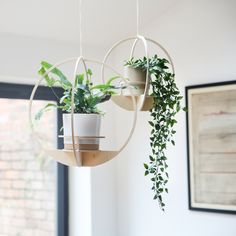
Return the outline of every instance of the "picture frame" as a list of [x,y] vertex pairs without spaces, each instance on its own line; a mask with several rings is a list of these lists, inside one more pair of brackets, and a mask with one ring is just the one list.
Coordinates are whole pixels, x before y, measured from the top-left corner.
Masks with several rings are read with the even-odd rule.
[[185,88],[187,114],[186,112],[187,134],[188,185],[189,209],[191,210],[206,211],[236,214],[236,81],[228,81],[224,82],[189,86]]

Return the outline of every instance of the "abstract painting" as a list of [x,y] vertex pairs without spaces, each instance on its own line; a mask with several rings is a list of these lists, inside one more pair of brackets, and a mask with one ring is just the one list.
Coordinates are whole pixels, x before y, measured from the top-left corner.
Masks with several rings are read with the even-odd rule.
[[192,210],[200,210],[220,212],[231,213],[236,213],[236,81],[193,86],[186,87],[187,115],[187,132],[188,154],[188,167],[189,189],[189,208]]

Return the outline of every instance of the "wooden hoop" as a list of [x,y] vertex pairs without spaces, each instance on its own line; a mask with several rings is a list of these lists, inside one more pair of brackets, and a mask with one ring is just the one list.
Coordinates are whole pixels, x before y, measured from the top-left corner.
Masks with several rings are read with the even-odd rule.
[[[108,58],[114,50],[115,49],[122,44],[128,41],[134,40],[134,42],[131,49],[130,58],[132,58],[134,53],[134,51],[139,40],[140,41],[141,40],[144,46],[145,52],[145,54],[147,58],[147,62],[149,58],[148,51],[147,41],[152,43],[159,47],[165,54],[167,57],[170,63],[173,74],[175,74],[175,71],[173,62],[169,54],[165,48],[159,43],[151,39],[145,37],[141,35],[137,35],[136,37],[131,37],[124,39],[121,40],[112,45],[112,46],[107,52],[103,60],[103,63],[106,63],[108,59]],[[145,103],[145,100],[148,94],[150,81],[149,80],[149,74],[148,69],[146,75],[146,80],[144,94],[140,96],[140,98],[138,104],[138,109],[140,112],[143,108]],[[104,66],[102,66],[101,69],[101,77],[103,82],[105,83],[104,72]],[[147,64],[147,66],[149,66],[148,63]]]
[[[75,88],[76,78],[76,76],[80,61],[81,62],[82,62],[86,73],[87,71],[86,62],[89,62],[101,65],[108,68],[118,75],[124,82],[125,83],[127,83],[124,77],[120,74],[112,67],[103,62],[98,62],[100,61],[86,59],[82,57],[77,57],[79,58],[70,58],[62,61],[54,65],[41,76],[37,81],[33,89],[30,97],[29,108],[29,120],[32,131],[35,132],[34,130],[32,118],[32,105],[34,97],[38,87],[41,83],[45,76],[49,74],[51,71],[57,67],[67,63],[70,62],[76,61],[75,67],[74,70],[74,83],[72,83],[72,90],[73,92]],[[110,153],[109,160],[113,158],[119,154],[127,145],[133,135],[136,124],[137,118],[137,107],[136,100],[133,94],[132,95],[132,90],[128,87],[131,93],[134,112],[133,123],[129,134],[127,138],[123,144],[118,150],[119,151],[111,151]],[[77,154],[78,150],[76,149],[74,133],[74,94],[72,91],[71,111],[71,120],[72,138],[73,154],[76,161],[77,166],[82,166],[83,164],[81,160],[81,156],[82,156],[79,152],[77,156]]]

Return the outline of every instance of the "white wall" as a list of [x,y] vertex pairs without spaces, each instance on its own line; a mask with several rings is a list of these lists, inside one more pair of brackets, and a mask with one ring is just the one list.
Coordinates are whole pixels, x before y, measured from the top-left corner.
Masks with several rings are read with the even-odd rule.
[[[201,235],[206,236],[219,236],[223,235],[232,236],[236,235],[235,215],[220,214],[191,211],[188,210],[187,175],[186,130],[185,114],[183,112],[178,115],[176,142],[176,147],[170,147],[168,151],[170,179],[169,188],[170,194],[165,200],[167,204],[166,213],[162,213],[158,207],[157,202],[153,201],[151,187],[149,179],[144,177],[142,164],[148,157],[148,139],[147,114],[140,114],[139,120],[135,134],[131,142],[126,150],[118,160],[117,173],[118,188],[117,193],[118,215],[117,236],[142,236],[146,235],[185,236],[197,236]],[[236,8],[236,1],[232,0],[200,0],[196,1],[192,0],[180,0],[165,12],[154,22],[150,22],[146,29],[141,31],[147,36],[157,40],[165,46],[173,57],[176,69],[176,77],[177,83],[181,90],[182,94],[186,85],[190,85],[229,80],[235,80],[236,76],[236,16],[235,12]],[[102,236],[97,233],[96,236]]]

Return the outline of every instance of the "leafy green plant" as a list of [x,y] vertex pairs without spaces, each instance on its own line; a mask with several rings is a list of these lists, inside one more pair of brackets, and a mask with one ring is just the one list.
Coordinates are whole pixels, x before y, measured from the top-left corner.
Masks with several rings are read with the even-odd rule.
[[45,111],[49,110],[53,107],[56,107],[67,113],[71,112],[71,105],[72,93],[74,93],[74,113],[83,113],[87,114],[96,113],[103,113],[98,109],[97,105],[104,102],[109,100],[114,93],[114,89],[118,88],[111,83],[120,77],[114,77],[107,81],[106,84],[93,85],[92,81],[91,83],[92,72],[89,68],[85,74],[78,74],[76,77],[74,89],[72,92],[72,84],[64,74],[57,68],[52,69],[48,75],[45,73],[54,66],[45,61],[42,61],[40,70],[38,72],[45,80],[48,87],[52,88],[53,92],[53,86],[58,86],[62,87],[64,91],[62,97],[58,97],[58,95],[54,93],[58,98],[59,103],[58,105],[49,103],[36,114],[35,119],[39,120]]
[[150,111],[151,119],[149,123],[151,127],[150,141],[151,153],[149,156],[149,162],[144,163],[145,175],[151,175],[152,189],[154,192],[154,199],[158,200],[161,209],[164,211],[165,204],[163,201],[163,194],[164,192],[168,193],[167,185],[169,177],[167,169],[168,168],[166,152],[167,146],[169,142],[175,145],[173,138],[173,136],[176,132],[174,126],[177,122],[175,118],[176,114],[181,110],[180,102],[182,98],[175,82],[174,78],[174,74],[169,72],[169,61],[164,58],[160,58],[156,55],[151,58],[135,59],[133,58],[125,63],[125,66],[129,66],[133,68],[137,68],[147,72],[148,69],[151,79],[150,83],[151,85],[151,95],[153,98],[154,103]]

